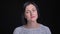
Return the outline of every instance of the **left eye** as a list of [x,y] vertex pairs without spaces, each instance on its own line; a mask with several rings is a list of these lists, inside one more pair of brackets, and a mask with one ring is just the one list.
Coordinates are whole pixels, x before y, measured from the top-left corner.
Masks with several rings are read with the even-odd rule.
[[34,9],[33,12],[35,11]]

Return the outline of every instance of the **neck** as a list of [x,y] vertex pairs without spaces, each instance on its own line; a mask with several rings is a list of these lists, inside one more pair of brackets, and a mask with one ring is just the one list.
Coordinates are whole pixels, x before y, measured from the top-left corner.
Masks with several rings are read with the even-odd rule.
[[37,28],[38,27],[38,23],[35,21],[28,21],[27,23],[27,27],[30,28]]
[[36,25],[38,23],[35,21],[29,21],[28,20],[27,25]]

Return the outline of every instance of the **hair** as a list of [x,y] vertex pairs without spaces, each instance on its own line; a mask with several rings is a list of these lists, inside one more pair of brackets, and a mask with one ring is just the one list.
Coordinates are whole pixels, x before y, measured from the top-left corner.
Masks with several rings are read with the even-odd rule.
[[37,10],[38,14],[38,17],[37,22],[39,23],[40,22],[40,18],[39,9],[37,5],[35,5],[37,4],[31,1],[27,1],[29,2],[24,3],[23,7],[22,16],[22,24],[27,24],[27,18],[26,20],[24,14],[26,6],[30,5],[31,4],[35,6]]

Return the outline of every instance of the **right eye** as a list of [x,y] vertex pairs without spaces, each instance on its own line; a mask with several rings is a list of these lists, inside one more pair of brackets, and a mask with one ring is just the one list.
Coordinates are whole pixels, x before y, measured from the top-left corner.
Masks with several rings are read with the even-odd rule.
[[28,13],[30,12],[25,12]]
[[26,13],[29,13],[31,11],[27,10],[26,9]]

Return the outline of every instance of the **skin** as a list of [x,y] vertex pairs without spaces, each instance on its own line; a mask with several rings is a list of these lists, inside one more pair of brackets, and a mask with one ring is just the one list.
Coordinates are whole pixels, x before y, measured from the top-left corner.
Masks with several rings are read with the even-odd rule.
[[35,6],[32,4],[28,4],[30,5],[26,6],[25,11],[25,17],[27,20],[27,25],[25,25],[25,28],[38,28],[39,26],[39,25],[36,20],[37,20],[38,16],[37,10]]

